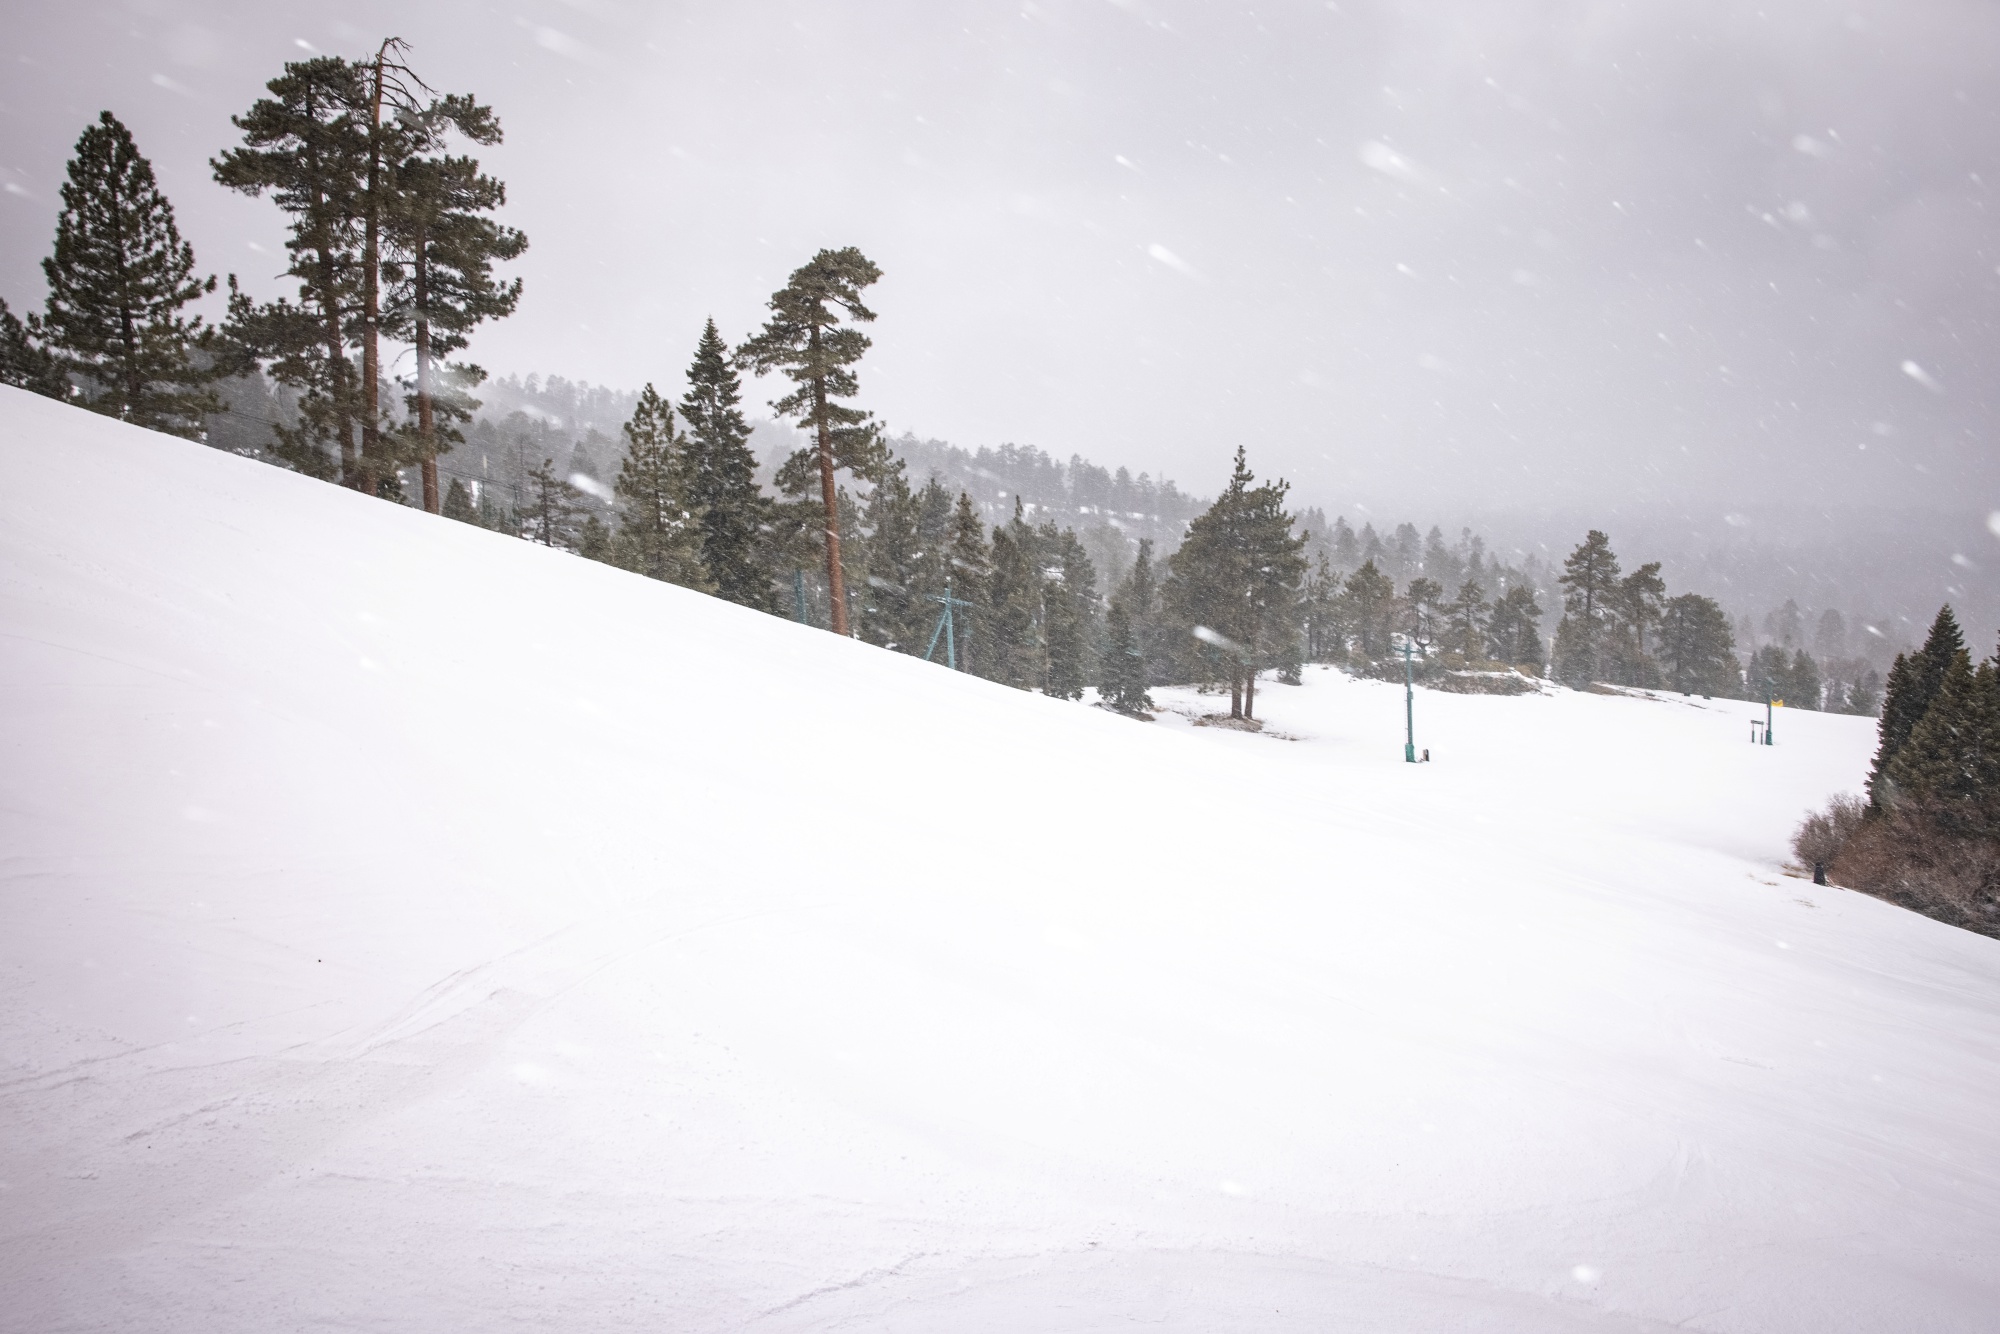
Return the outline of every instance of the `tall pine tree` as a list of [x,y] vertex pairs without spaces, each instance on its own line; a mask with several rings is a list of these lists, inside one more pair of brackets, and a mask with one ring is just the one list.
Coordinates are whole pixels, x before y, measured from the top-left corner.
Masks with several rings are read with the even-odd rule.
[[1282,480],[1257,486],[1242,447],[1238,446],[1229,483],[1208,511],[1189,523],[1187,538],[1169,560],[1170,575],[1162,595],[1178,627],[1191,633],[1202,627],[1228,643],[1204,636],[1204,643],[1216,651],[1210,660],[1230,682],[1232,717],[1254,718],[1256,678],[1260,670],[1294,656],[1299,588],[1305,573],[1304,536],[1294,533],[1292,516],[1283,509],[1289,485]]
[[212,385],[217,376],[211,361],[196,355],[207,337],[201,318],[183,315],[185,305],[216,289],[215,277],[198,278],[191,246],[179,235],[171,206],[159,189],[150,163],[139,153],[128,130],[107,110],[79,137],[64,185],[53,254],[42,262],[50,291],[38,331],[63,371],[80,381],[84,406],[143,427],[199,439],[205,417],[223,406]]
[[687,375],[688,389],[679,406],[687,427],[690,468],[690,500],[700,516],[702,561],[718,597],[766,612],[777,610],[766,532],[771,526],[770,505],[756,483],[756,460],[748,445],[751,430],[740,407],[740,381],[712,317],[705,325]]
[[1558,578],[1564,589],[1565,614],[1558,626],[1556,640],[1557,672],[1567,684],[1581,686],[1602,677],[1605,625],[1620,576],[1619,563],[1604,532],[1592,530],[1564,561],[1564,573]]
[[[487,216],[505,203],[505,184],[482,173],[476,159],[428,151],[393,162],[393,188],[385,188],[381,278],[387,294],[381,327],[414,347],[415,377],[397,458],[415,460],[421,469],[424,509],[437,514],[441,501],[437,457],[463,439],[458,427],[476,406],[462,392],[485,377],[477,365],[440,366],[444,358],[465,348],[476,325],[514,312],[523,287],[519,277],[504,283],[494,273],[495,263],[517,258],[527,247],[526,235]],[[451,131],[478,145],[498,145],[503,134],[491,110],[468,97],[449,96],[406,116],[417,149],[436,150]]]
[[794,418],[815,437],[813,446],[796,452],[780,471],[779,485],[788,495],[803,496],[817,482],[824,522],[824,543],[833,632],[849,635],[846,581],[841,550],[842,533],[836,470],[844,468],[863,480],[874,480],[886,463],[886,450],[868,413],[837,402],[859,392],[854,366],[872,343],[855,325],[876,319],[860,298],[863,291],[881,278],[881,271],[855,247],[822,251],[792,274],[786,286],[771,297],[767,325],[737,351],[739,362],[758,374],[782,372],[797,388],[771,405],[778,414]]
[[288,218],[287,275],[298,281],[297,298],[258,305],[232,283],[230,335],[266,364],[273,378],[299,392],[299,425],[275,427],[277,456],[297,470],[359,488],[365,482],[355,425],[361,414],[358,374],[348,354],[348,330],[360,307],[361,241],[358,217],[370,145],[359,109],[368,101],[362,69],[334,56],[289,63],[266,86],[268,94],[231,122],[243,133],[243,144],[210,161],[218,183],[253,196],[269,193]]

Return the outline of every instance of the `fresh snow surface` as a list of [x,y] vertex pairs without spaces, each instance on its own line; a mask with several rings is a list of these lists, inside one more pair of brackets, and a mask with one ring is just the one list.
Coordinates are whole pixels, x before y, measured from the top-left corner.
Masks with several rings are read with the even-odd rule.
[[[0,391],[0,911],[0,1329],[27,1331],[538,1330],[1241,1331],[1993,1331],[2000,1318],[2000,944],[1783,871],[1788,831],[1805,808],[1860,783],[1873,736],[1867,720],[1782,712],[1775,748],[1748,744],[1749,705],[1579,695],[1417,697],[1422,766],[1401,763],[1402,690],[1321,671],[1262,693],[1269,734],[1133,721],[985,682],[8,390]],[[1217,709],[1217,699],[1170,691],[1170,710]]]

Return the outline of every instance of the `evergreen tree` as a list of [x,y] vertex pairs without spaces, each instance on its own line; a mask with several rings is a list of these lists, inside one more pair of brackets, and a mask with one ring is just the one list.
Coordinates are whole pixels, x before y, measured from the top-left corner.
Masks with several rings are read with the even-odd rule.
[[42,262],[50,291],[38,331],[61,369],[79,380],[82,405],[140,426],[199,439],[205,417],[223,406],[212,387],[217,373],[196,354],[208,340],[202,319],[181,314],[186,304],[216,290],[215,277],[198,278],[191,246],[179,236],[172,209],[124,125],[107,110],[79,137],[64,185],[53,254]]
[[491,488],[481,486],[477,499],[477,524],[494,532],[509,533],[518,536],[522,530],[518,515],[513,511],[502,506],[493,498]]
[[275,427],[277,457],[311,476],[337,475],[345,486],[364,485],[355,426],[361,411],[358,375],[348,355],[347,330],[360,308],[361,243],[358,201],[364,187],[369,145],[360,109],[368,99],[361,68],[334,56],[289,63],[248,112],[231,120],[243,134],[243,144],[210,162],[218,183],[253,196],[269,192],[289,220],[287,275],[299,281],[297,304],[282,300],[258,307],[231,282],[230,335],[266,364],[274,379],[299,391],[299,424]]
[[1768,644],[1753,650],[1745,666],[1745,686],[1750,700],[1761,701],[1767,698],[1782,703],[1787,697],[1790,685],[1790,660],[1784,649],[1776,644]]
[[774,611],[802,623],[818,626],[827,624],[824,568],[822,563],[825,525],[820,501],[767,499],[768,521],[762,534],[765,556],[776,576],[778,604]]
[[1564,588],[1565,615],[1557,627],[1556,650],[1559,676],[1569,684],[1581,686],[1600,677],[1605,622],[1621,571],[1606,534],[1593,529],[1564,561],[1564,572],[1558,579]]
[[1848,714],[1862,716],[1876,716],[1881,707],[1883,690],[1883,681],[1880,673],[1870,669],[1862,672],[1848,689],[1842,710]]
[[692,474],[690,499],[700,515],[703,563],[714,583],[718,597],[766,612],[776,611],[776,599],[764,534],[770,524],[769,502],[756,483],[757,460],[748,445],[751,432],[740,406],[740,381],[712,317],[705,326],[687,374],[688,390],[681,400],[681,415],[687,426]]
[[1622,579],[1616,586],[1614,597],[1617,615],[1632,636],[1634,649],[1641,658],[1647,657],[1646,636],[1648,629],[1659,624],[1664,613],[1666,587],[1660,575],[1661,563],[1656,561],[1643,565]]
[[576,518],[579,507],[574,493],[566,481],[555,472],[553,459],[545,459],[540,467],[529,470],[526,477],[527,489],[526,505],[522,515],[524,521],[523,536],[534,542],[553,547],[573,548],[576,543]]
[[868,499],[865,589],[856,633],[866,641],[920,655],[928,640],[927,628],[938,604],[926,602],[918,590],[922,552],[916,496],[909,487],[900,459],[890,465]]
[[1185,541],[1169,560],[1170,575],[1162,596],[1179,629],[1204,629],[1228,642],[1228,647],[1206,638],[1210,663],[1221,666],[1231,685],[1232,717],[1254,718],[1255,682],[1261,668],[1283,662],[1295,655],[1300,585],[1305,574],[1304,537],[1293,531],[1293,517],[1283,508],[1289,485],[1281,480],[1257,486],[1239,445],[1228,484],[1209,510],[1190,523]]
[[1345,620],[1355,636],[1362,658],[1369,663],[1388,657],[1393,626],[1394,586],[1372,560],[1366,560],[1345,582],[1341,596],[1345,606]]
[[[1292,683],[1298,682],[1298,601],[1307,566],[1304,556],[1305,537],[1295,532],[1293,516],[1284,508],[1290,485],[1282,479],[1249,488],[1243,494],[1240,513],[1244,570],[1241,629],[1245,636],[1238,641],[1246,647],[1244,717],[1253,719],[1258,670],[1267,666],[1278,667]],[[1248,477],[1242,446],[1237,451],[1237,471]]]
[[513,314],[522,291],[521,279],[503,283],[494,273],[495,263],[517,258],[528,246],[525,235],[486,216],[505,203],[505,184],[482,173],[476,159],[410,151],[436,149],[451,130],[477,145],[496,145],[503,137],[491,110],[468,97],[447,96],[403,117],[408,144],[398,144],[392,182],[377,187],[386,213],[381,222],[388,259],[380,267],[388,290],[384,328],[413,345],[416,375],[409,403],[411,419],[402,435],[400,455],[418,462],[422,471],[425,510],[439,512],[437,457],[463,438],[457,427],[476,407],[459,388],[477,384],[485,375],[477,366],[457,366],[441,378],[439,361],[466,347],[472,330],[481,322]]
[[645,576],[707,592],[714,587],[701,561],[701,533],[698,514],[692,509],[686,442],[677,429],[672,409],[649,383],[642,391],[631,419],[623,426],[628,448],[613,490],[622,504],[617,562]]
[[1696,594],[1682,594],[1663,603],[1659,646],[1667,667],[1666,680],[1671,689],[1686,694],[1734,696],[1739,688],[1734,636],[1727,615],[1715,600]]
[[981,661],[983,676],[1020,689],[1032,689],[1043,680],[1039,619],[1042,579],[1035,535],[1024,519],[1021,501],[1017,494],[1015,514],[1010,524],[994,528],[991,544],[991,571],[987,580],[986,651]]
[[1394,582],[1405,582],[1421,571],[1422,565],[1421,553],[1422,547],[1420,535],[1413,524],[1406,522],[1398,525],[1394,531],[1388,570]]
[[815,435],[815,447],[796,452],[780,471],[779,485],[790,496],[804,495],[816,477],[824,514],[826,567],[831,594],[833,632],[849,634],[835,470],[845,468],[863,480],[875,480],[886,462],[886,451],[868,413],[837,402],[859,392],[854,367],[871,342],[855,325],[874,321],[876,315],[862,303],[861,292],[880,278],[880,270],[854,247],[837,251],[823,250],[792,274],[786,287],[771,296],[767,325],[738,350],[738,361],[758,375],[778,370],[793,382],[796,390],[770,405],[779,415],[792,417]]
[[1487,630],[1495,658],[1512,665],[1530,667],[1537,676],[1541,673],[1545,661],[1542,642],[1539,636],[1539,620],[1544,613],[1536,602],[1534,589],[1526,583],[1516,583],[1507,589],[1493,607]]
[[1443,612],[1444,589],[1438,580],[1427,577],[1419,577],[1410,581],[1404,597],[1409,617],[1408,632],[1418,637],[1427,639],[1434,638],[1444,619]]
[[1461,584],[1451,603],[1449,619],[1452,645],[1464,658],[1468,664],[1484,658],[1489,607],[1480,584],[1475,581],[1468,581]]
[[1341,583],[1333,571],[1327,551],[1323,548],[1318,552],[1315,568],[1304,585],[1301,604],[1304,621],[1305,641],[1305,654],[1311,661],[1322,662],[1333,656],[1339,631],[1338,601]]
[[1899,797],[1918,803],[1926,817],[1958,837],[2000,837],[2000,668],[1991,660],[1974,669],[1966,650],[1955,653],[1927,710],[1891,763],[1890,776]]
[[1106,616],[1106,643],[1099,681],[1100,696],[1109,707],[1118,712],[1135,715],[1151,710],[1153,704],[1147,690],[1147,668],[1142,652],[1136,647],[1129,613],[1123,597],[1114,596]]
[[853,493],[843,485],[836,490],[836,510],[838,531],[846,536],[841,549],[842,588],[846,613],[850,627],[855,626],[859,604],[857,590],[865,591],[872,542],[866,530],[861,507]]
[[1440,527],[1434,524],[1424,538],[1422,569],[1425,575],[1443,588],[1452,587],[1463,573],[1462,565],[1447,545]]
[[1782,607],[1767,614],[1764,622],[1766,633],[1781,647],[1788,649],[1798,646],[1803,634],[1803,615],[1795,600],[1788,598]]
[[1095,674],[1094,628],[1097,599],[1094,566],[1072,529],[1058,531],[1046,524],[1037,539],[1048,567],[1042,587],[1045,654],[1044,690],[1055,697],[1078,699]]
[[1882,706],[1878,748],[1867,784],[1871,809],[1879,811],[1889,805],[1893,790],[1892,767],[1898,752],[1906,744],[1940,689],[1953,660],[1965,649],[1963,635],[1948,604],[1937,614],[1923,646],[1913,654],[1899,654],[1892,665]]
[[1138,654],[1140,661],[1147,669],[1146,682],[1152,682],[1151,663],[1158,650],[1157,606],[1158,602],[1158,578],[1153,558],[1154,544],[1151,538],[1142,538],[1139,542],[1134,562],[1118,590],[1130,624],[1131,641],[1130,648]]
[[[930,623],[934,623],[941,605],[929,600],[946,593],[951,583],[951,551],[954,527],[953,495],[934,474],[914,496],[917,550],[909,585],[919,608]],[[955,627],[961,616],[955,614],[953,619]]]
[[0,299],[0,383],[64,401],[71,399],[71,386],[55,357],[35,339],[28,326],[9,309],[4,299]]
[[983,524],[967,493],[961,491],[952,511],[947,550],[948,572],[952,594],[970,605],[955,609],[955,635],[961,669],[998,680],[995,670],[986,665],[993,657],[990,609],[992,602],[990,587],[992,562]]
[[1648,631],[1658,625],[1664,613],[1666,594],[1664,582],[1659,575],[1660,562],[1649,562],[1621,579],[1610,592],[1606,632],[1600,656],[1600,668],[1613,680],[1623,685],[1653,688],[1661,683],[1661,672],[1647,645]]
[[1335,520],[1331,541],[1333,561],[1336,571],[1353,571],[1362,563],[1361,544],[1342,515]]
[[594,511],[586,514],[577,531],[577,553],[587,559],[608,563],[615,563],[615,540],[613,531]]
[[1789,707],[1817,710],[1821,708],[1823,686],[1818,666],[1803,649],[1796,649],[1788,666],[1785,701]]
[[457,478],[453,478],[442,503],[442,513],[444,517],[476,525],[480,523],[479,513],[463,483]]

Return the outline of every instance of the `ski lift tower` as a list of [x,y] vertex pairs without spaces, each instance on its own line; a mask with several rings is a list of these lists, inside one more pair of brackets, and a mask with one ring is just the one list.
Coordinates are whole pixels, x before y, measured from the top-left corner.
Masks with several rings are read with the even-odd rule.
[[928,595],[928,600],[942,604],[941,614],[924,656],[925,661],[930,661],[935,651],[940,634],[944,637],[947,651],[947,664],[949,669],[957,671],[955,641],[955,624],[954,609],[962,607],[969,609],[972,604],[953,596],[951,581],[948,576],[946,589],[943,595]]
[[1417,756],[1414,739],[1413,701],[1414,697],[1412,653],[1427,655],[1432,643],[1420,619],[1415,633],[1395,637],[1405,662],[1406,674],[1406,734],[1405,761],[1411,763],[1417,763]]

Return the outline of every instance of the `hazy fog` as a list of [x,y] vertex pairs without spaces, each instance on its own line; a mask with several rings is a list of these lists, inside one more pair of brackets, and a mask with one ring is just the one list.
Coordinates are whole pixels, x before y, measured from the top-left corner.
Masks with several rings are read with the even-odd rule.
[[1470,0],[1314,3],[756,4],[36,4],[9,4],[0,290],[17,308],[38,306],[62,166],[85,120],[111,107],[154,160],[204,267],[237,272],[260,297],[280,293],[277,211],[211,185],[205,168],[265,79],[309,47],[356,57],[396,33],[439,89],[473,91],[499,110],[509,142],[489,155],[532,242],[521,313],[474,344],[484,365],[627,385],[675,380],[708,313],[739,339],[787,272],[819,246],[858,244],[886,270],[864,398],[895,427],[972,445],[1017,441],[1171,475],[1192,491],[1212,491],[1236,442],[1326,508],[1421,520],[1526,511],[1821,524],[1861,506],[1957,513],[1974,578],[2000,558],[1978,519],[2000,505],[1995,336],[2000,304],[2000,8],[1986,0],[1629,4]]

